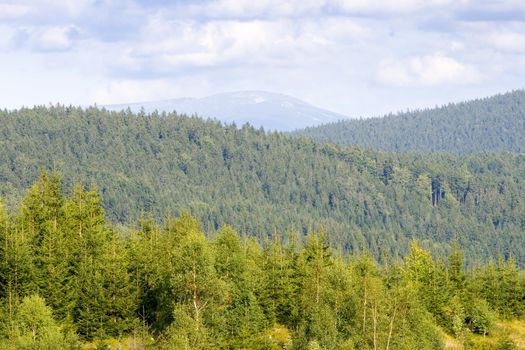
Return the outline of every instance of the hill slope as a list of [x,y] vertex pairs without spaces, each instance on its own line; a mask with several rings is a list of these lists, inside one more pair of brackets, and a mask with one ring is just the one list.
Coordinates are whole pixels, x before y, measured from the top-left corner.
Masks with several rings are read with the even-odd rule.
[[127,104],[113,105],[106,106],[107,109],[115,111],[125,110],[129,107],[133,112],[138,113],[143,108],[146,113],[150,113],[156,110],[169,112],[176,111],[181,114],[196,115],[208,118],[214,118],[223,122],[241,125],[248,123],[256,127],[263,127],[267,130],[289,131],[306,127],[339,120],[344,118],[344,116],[308,104],[298,99],[286,95],[261,91],[243,91],[218,94],[202,98],[187,98]]
[[510,151],[517,152],[525,152],[525,91],[521,90],[487,98],[456,104],[451,104],[438,108],[404,113],[377,118],[358,120],[346,120],[320,126],[297,131],[297,134],[310,136],[319,141],[333,142],[344,145],[354,145],[381,150],[392,151],[406,151],[411,150],[429,152],[445,151],[457,153]]
[[94,182],[102,194],[107,215],[114,222],[130,223],[146,211],[159,218],[188,210],[202,222],[205,230],[212,231],[227,223],[242,233],[263,238],[289,229],[303,234],[323,226],[333,243],[345,250],[370,249],[377,258],[405,254],[411,239],[419,239],[437,255],[444,256],[449,249],[451,240],[458,239],[469,261],[500,255],[515,257],[520,264],[525,263],[525,238],[523,234],[525,203],[525,157],[520,155],[472,155],[463,157],[443,155],[414,156],[400,155],[318,144],[306,138],[293,138],[277,133],[268,134],[247,126],[240,129],[215,122],[175,115],[137,115],[103,111],[93,108],[85,110],[58,106],[53,108],[40,107],[11,112],[0,112],[0,192],[8,203],[15,203],[25,189],[36,179],[41,168],[58,169],[69,188],[75,181]]

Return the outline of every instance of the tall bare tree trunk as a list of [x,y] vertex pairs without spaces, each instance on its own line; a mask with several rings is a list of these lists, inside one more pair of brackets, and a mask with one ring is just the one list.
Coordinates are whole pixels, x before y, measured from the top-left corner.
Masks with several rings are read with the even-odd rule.
[[365,334],[366,330],[366,316],[367,300],[367,296],[366,283],[365,281],[364,289],[364,293],[363,310],[363,335]]
[[372,310],[373,312],[372,318],[373,316],[373,338],[374,350],[377,350],[377,305],[375,302]]
[[391,339],[393,330],[394,320],[396,315],[397,307],[396,305],[394,308],[393,314],[391,319],[389,329],[389,333],[386,348],[386,350],[389,350],[389,346]]

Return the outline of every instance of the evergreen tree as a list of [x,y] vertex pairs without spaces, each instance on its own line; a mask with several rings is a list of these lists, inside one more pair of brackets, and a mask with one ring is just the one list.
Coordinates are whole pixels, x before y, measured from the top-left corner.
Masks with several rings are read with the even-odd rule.
[[[166,220],[163,227],[145,216],[136,230],[109,224],[105,220],[100,197],[94,188],[87,190],[79,183],[68,197],[62,196],[59,185],[46,174],[29,192],[17,217],[10,217],[0,203],[0,348],[55,349],[78,346],[75,331],[83,341],[116,342],[141,332],[142,342],[155,348],[176,349],[271,349],[275,348],[366,349],[443,349],[442,332],[446,332],[467,346],[478,338],[470,335],[498,336],[494,323],[502,319],[524,318],[525,276],[510,256],[473,268],[465,267],[459,245],[454,245],[447,261],[433,258],[429,250],[414,241],[409,254],[401,261],[385,256],[380,263],[374,261],[371,253],[353,254],[346,260],[342,248],[334,250],[324,233],[307,235],[304,245],[294,234],[281,239],[277,234],[261,248],[254,238],[241,239],[235,230],[226,225],[207,239],[195,218],[186,213]],[[60,308],[56,312],[34,293],[54,289],[50,299]],[[395,168],[389,184],[398,181]],[[395,190],[392,195],[403,196]]]
[[67,339],[62,330],[53,318],[51,309],[47,306],[42,298],[36,295],[25,297],[17,307],[10,331],[9,338],[2,344],[8,348],[26,350],[41,349],[45,350],[64,349],[75,348],[75,343],[71,339]]
[[208,315],[213,305],[220,297],[220,290],[217,289],[218,283],[214,268],[213,252],[194,218],[188,215],[183,215],[175,222],[173,235],[181,240],[177,244],[175,253],[177,257],[174,274],[170,276],[176,293],[175,300],[178,304],[175,310],[182,308],[191,319],[192,330],[195,337],[191,342],[191,348],[199,349],[208,347],[210,341],[206,325]]
[[294,274],[293,257],[291,253],[284,250],[280,239],[276,236],[265,250],[263,266],[263,276],[264,276],[262,292],[260,296],[261,303],[266,316],[270,323],[291,324],[293,318],[297,313],[296,306],[294,302],[297,291],[296,285],[293,280]]
[[242,248],[240,240],[236,232],[229,227],[223,227],[217,234],[214,241],[215,255],[215,271],[223,283],[222,285],[226,293],[223,297],[226,303],[224,311],[223,331],[222,335],[225,340],[222,346],[226,348],[253,348],[265,326],[264,316],[255,294],[254,283],[250,281],[256,277],[251,275],[248,269],[248,261]]
[[313,341],[317,342],[323,347],[331,349],[336,347],[337,341],[337,337],[336,320],[327,301],[330,291],[330,287],[328,283],[328,270],[332,263],[330,248],[326,241],[326,237],[323,232],[318,235],[310,235],[300,257],[302,261],[301,265],[303,277],[301,288],[301,294],[298,296],[300,305],[299,310],[300,320],[296,332],[296,337],[297,341],[293,343],[296,348],[300,348]]
[[32,290],[40,295],[45,295],[47,301],[58,319],[63,320],[67,319],[72,311],[73,303],[69,296],[72,288],[67,259],[63,258],[68,255],[67,237],[66,232],[62,228],[65,219],[64,204],[64,197],[62,193],[62,184],[60,178],[57,174],[49,174],[43,170],[40,177],[30,189],[22,204],[19,221],[20,229],[29,236],[33,250],[34,275],[32,277],[33,283]]

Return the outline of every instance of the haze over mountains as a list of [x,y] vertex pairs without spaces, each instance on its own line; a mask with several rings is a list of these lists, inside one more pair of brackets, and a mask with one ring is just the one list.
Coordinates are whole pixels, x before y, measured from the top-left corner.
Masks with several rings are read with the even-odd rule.
[[205,118],[213,118],[229,124],[234,122],[238,126],[248,123],[257,128],[262,127],[266,130],[279,131],[288,131],[340,120],[347,117],[343,115],[313,106],[296,98],[287,95],[262,91],[242,91],[238,92],[223,93],[201,98],[184,98],[105,106],[108,110],[118,111],[130,108],[132,112],[139,113],[142,107],[147,114],[156,110],[160,112],[164,111],[190,115],[196,114]]
[[355,119],[345,120],[297,131],[296,134],[311,137],[318,141],[336,143],[343,145],[353,145],[385,151],[450,152],[457,153],[488,152],[501,152],[505,151],[518,152],[525,152],[525,89],[466,102],[448,105],[433,109],[419,110],[376,118],[360,120]]
[[105,106],[108,110],[119,111],[129,108],[133,113],[160,111],[172,112],[176,111],[180,114],[196,115],[206,118],[212,118],[228,124],[235,123],[238,127],[247,123],[257,128],[262,127],[266,130],[291,132],[295,135],[302,135],[311,137],[317,141],[335,143],[347,146],[352,145],[384,151],[449,152],[460,153],[483,152],[500,152],[504,151],[521,152],[525,151],[525,90],[519,90],[476,100],[450,104],[430,109],[418,110],[367,119],[349,119],[342,115],[313,106],[298,99],[286,95],[260,91],[246,91],[218,94],[203,98],[187,98]]

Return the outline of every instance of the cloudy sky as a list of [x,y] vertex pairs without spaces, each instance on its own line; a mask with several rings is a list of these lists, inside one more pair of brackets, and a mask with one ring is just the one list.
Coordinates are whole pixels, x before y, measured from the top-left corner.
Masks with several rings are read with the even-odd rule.
[[264,90],[292,95],[313,104],[354,117],[374,115],[480,97],[525,87],[525,0],[245,0],[192,1],[176,0],[0,0],[0,107],[14,108],[23,105],[61,103],[86,105],[144,101],[181,97],[203,97],[215,93],[243,90]]

